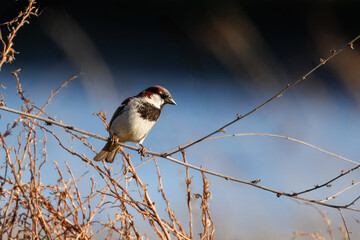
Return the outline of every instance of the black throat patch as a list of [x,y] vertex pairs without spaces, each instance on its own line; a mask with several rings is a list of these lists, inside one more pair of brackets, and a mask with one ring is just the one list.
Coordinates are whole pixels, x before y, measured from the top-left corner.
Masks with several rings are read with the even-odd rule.
[[161,109],[156,108],[156,107],[149,103],[145,102],[141,105],[139,105],[138,110],[137,110],[139,114],[140,114],[142,118],[151,121],[157,121],[161,113]]

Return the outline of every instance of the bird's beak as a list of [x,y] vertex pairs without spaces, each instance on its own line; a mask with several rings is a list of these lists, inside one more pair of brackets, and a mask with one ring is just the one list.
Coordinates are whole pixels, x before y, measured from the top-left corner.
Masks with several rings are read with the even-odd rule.
[[172,98],[168,98],[164,101],[167,103],[172,105],[176,105],[176,103]]

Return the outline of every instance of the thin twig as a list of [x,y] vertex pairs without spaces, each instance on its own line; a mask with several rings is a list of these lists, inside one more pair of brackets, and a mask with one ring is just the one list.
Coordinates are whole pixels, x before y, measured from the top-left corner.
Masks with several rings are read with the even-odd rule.
[[[360,34],[355,38],[338,50],[332,51],[330,56],[324,60],[322,60],[319,64],[293,83],[288,85],[276,94],[266,101],[255,108],[249,112],[243,115],[237,115],[236,119],[226,124],[218,129],[207,135],[181,148],[185,149],[205,140],[206,139],[216,134],[225,130],[225,128],[229,126],[250,115],[263,107],[277,98],[282,96],[286,91],[303,81],[315,71],[319,68],[324,65],[330,60],[337,55],[342,52],[348,47],[353,48],[353,44],[360,38]],[[179,149],[167,154],[168,155],[170,156],[180,151]]]
[[342,177],[360,168],[360,165],[357,166],[347,171],[341,171],[341,173],[337,176],[328,181],[323,184],[319,185],[316,185],[312,188],[306,190],[300,191],[302,192],[292,193],[295,195],[299,195],[310,192],[323,187],[328,186],[329,186],[329,184]]
[[[188,239],[180,223],[175,216],[174,210],[173,212],[170,207],[170,202],[167,198],[164,191],[162,181],[162,177],[160,173],[160,169],[156,160],[155,158],[154,161],[157,171],[159,186],[159,191],[161,192],[162,198],[163,198],[165,202],[167,207],[166,210],[168,213],[170,221],[171,219],[172,225],[168,223],[169,227],[169,228],[178,239],[182,239],[183,240]],[[176,226],[180,227],[179,228],[179,230],[176,229]]]
[[[151,200],[147,190],[147,187],[143,184],[134,167],[130,159],[123,150],[124,149],[120,148],[120,151],[126,160],[129,167],[129,170],[133,175],[137,183],[141,188],[144,194],[144,196],[143,196],[148,208],[151,209],[154,215],[155,219],[157,223],[160,227],[162,231],[162,233],[158,231],[157,232],[160,238],[170,240],[171,238],[166,228],[164,223],[160,217],[156,209],[153,201]],[[154,224],[153,227],[155,227]]]
[[[195,166],[185,163],[169,156],[163,154],[150,151],[144,151],[148,154],[166,159],[183,166],[205,173],[231,181],[242,183],[248,185],[270,192],[275,193],[278,197],[285,196],[298,199],[303,201],[316,203],[317,204],[333,208],[340,208],[347,209],[355,211],[360,211],[360,209],[349,208],[350,205],[335,205],[324,203],[311,199],[304,198],[297,195],[307,192],[312,191],[312,189],[309,189],[302,192],[294,193],[289,193],[283,192],[262,186],[253,181],[248,181],[233,177],[222,174],[212,171]],[[49,122],[67,129],[74,131],[103,140],[107,141],[108,139],[104,137],[91,133],[85,131],[74,127],[63,124],[53,120],[51,120],[30,114],[8,108],[6,107],[0,106],[0,109],[11,112],[26,116],[31,118],[35,118],[46,122],[49,121]],[[122,143],[116,143],[129,149],[139,151],[139,149]],[[77,153],[71,152],[73,154],[81,158],[84,162],[90,163],[90,159],[85,159]],[[360,168],[360,164],[354,168],[349,170],[343,174],[336,177],[335,179],[356,169]]]
[[[109,139],[99,135],[87,132],[83,130],[76,128],[73,126],[67,125],[57,121],[42,117],[28,113],[27,113],[9,108],[2,106],[0,106],[0,109],[10,112],[14,113],[28,117],[37,119],[42,121],[49,125],[53,124],[64,128],[67,129],[75,131],[98,139],[107,141]],[[136,148],[132,149],[134,150],[138,149]]]
[[335,198],[340,194],[353,187],[360,183],[360,181],[359,181],[355,183],[353,183],[349,186],[339,191],[331,196],[326,198],[322,200],[319,201],[321,202],[325,202]]
[[335,157],[354,164],[359,165],[360,165],[360,163],[341,156],[325,150],[315,146],[311,144],[301,140],[285,136],[273,134],[257,133],[241,133],[237,134],[234,134],[217,136],[205,139],[204,141],[214,140],[216,139],[232,137],[245,136],[262,136],[279,138],[295,142],[302,144],[317,150],[324,153]]

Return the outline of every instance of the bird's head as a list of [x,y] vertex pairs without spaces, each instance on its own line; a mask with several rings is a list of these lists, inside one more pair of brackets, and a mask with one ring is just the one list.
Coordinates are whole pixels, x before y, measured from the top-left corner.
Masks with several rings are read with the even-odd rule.
[[173,99],[169,91],[163,87],[159,86],[152,86],[139,93],[138,97],[144,98],[148,102],[161,109],[163,108],[163,106],[167,104],[176,105],[176,103]]

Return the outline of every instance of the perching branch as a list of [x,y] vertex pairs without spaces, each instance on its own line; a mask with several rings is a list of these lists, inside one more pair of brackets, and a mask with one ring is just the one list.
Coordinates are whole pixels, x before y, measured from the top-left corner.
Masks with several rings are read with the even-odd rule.
[[[146,151],[144,152],[150,155],[163,158],[192,169],[231,181],[242,183],[248,185],[270,192],[275,193],[278,197],[283,196],[294,198],[304,201],[309,202],[315,203],[326,207],[347,209],[355,211],[360,211],[360,209],[353,208],[349,207],[354,204],[355,200],[353,203],[345,205],[336,205],[330,204],[316,200],[304,198],[297,195],[319,188],[314,186],[314,189],[306,190],[302,192],[294,193],[289,193],[280,191],[259,185],[257,180],[253,181],[249,181],[229,176],[189,164],[185,163],[167,155],[150,151]],[[106,141],[109,139],[104,137],[103,137],[65,124],[49,119],[41,117],[31,114],[11,109],[6,107],[0,106],[0,109],[22,115],[24,116],[41,120],[48,124],[50,123],[55,125],[60,126],[67,130],[71,130],[74,131]],[[139,151],[138,148],[121,143],[117,143],[121,146],[132,150]],[[356,169],[360,168],[360,165],[355,168],[347,171],[346,173],[351,172]],[[79,154],[74,154],[81,158],[82,158]],[[83,160],[87,162],[90,160]],[[336,180],[339,176],[335,178]],[[46,129],[45,127],[42,128]],[[344,174],[340,175],[343,176]]]

